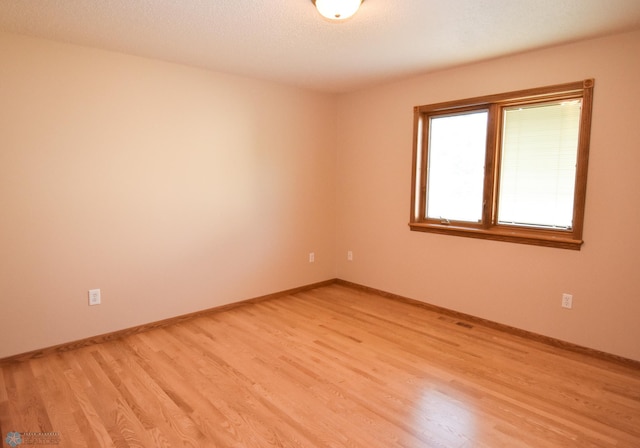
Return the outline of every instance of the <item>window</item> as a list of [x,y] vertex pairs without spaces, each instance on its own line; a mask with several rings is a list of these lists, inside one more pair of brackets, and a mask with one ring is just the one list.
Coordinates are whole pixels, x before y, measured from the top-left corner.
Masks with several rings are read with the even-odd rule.
[[590,80],[464,100],[416,107],[414,115],[414,137],[411,230],[566,248],[579,250],[581,246],[585,200],[591,114],[594,80]]

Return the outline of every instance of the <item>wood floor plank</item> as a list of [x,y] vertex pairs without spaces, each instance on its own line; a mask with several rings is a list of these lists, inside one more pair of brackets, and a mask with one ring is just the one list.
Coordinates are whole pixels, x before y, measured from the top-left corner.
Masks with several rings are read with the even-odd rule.
[[[60,379],[60,383],[65,385],[65,391],[69,405],[73,410],[76,424],[80,431],[83,439],[73,441],[81,446],[92,447],[108,447],[114,445],[112,440],[108,433],[103,421],[95,409],[86,393],[81,380],[76,374],[80,369],[74,369],[72,365],[76,357],[74,352],[68,352],[51,358],[51,366],[61,372]],[[70,439],[70,435],[66,433],[61,434],[61,439],[65,441]]]
[[2,364],[0,375],[0,430],[3,440],[9,431],[60,433],[60,447],[221,447],[480,448],[558,448],[640,448],[640,369],[567,350],[409,303],[339,283],[236,306],[217,313],[202,314],[162,327],[62,353],[48,353],[39,358]]
[[87,445],[84,441],[83,433],[77,423],[76,403],[72,398],[72,394],[65,380],[64,375],[59,367],[59,363],[49,361],[55,361],[55,356],[50,359],[43,359],[43,362],[37,363],[32,365],[36,379],[36,383],[34,384],[43,400],[47,414],[51,421],[52,428],[65,428],[65,436],[63,440],[60,436],[53,438],[66,446],[73,447],[82,447]]

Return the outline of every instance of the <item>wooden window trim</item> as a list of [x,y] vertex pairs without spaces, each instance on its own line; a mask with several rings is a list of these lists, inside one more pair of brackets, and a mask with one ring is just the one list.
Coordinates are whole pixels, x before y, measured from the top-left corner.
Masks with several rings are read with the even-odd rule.
[[[583,243],[583,233],[593,95],[594,79],[587,79],[582,81],[537,88],[415,107],[413,145],[410,230],[417,231],[561,248],[579,250]],[[577,98],[582,98],[582,106],[578,146],[572,228],[567,230],[534,228],[503,225],[497,223],[497,210],[499,198],[499,185],[502,108],[510,106]],[[425,217],[426,200],[428,145],[428,125],[430,117],[483,109],[489,110],[484,190],[484,204],[481,223],[454,222],[446,223]]]

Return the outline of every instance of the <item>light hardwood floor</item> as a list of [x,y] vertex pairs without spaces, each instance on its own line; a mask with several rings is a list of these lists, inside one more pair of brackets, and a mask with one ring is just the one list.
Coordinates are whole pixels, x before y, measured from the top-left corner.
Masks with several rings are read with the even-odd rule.
[[424,308],[337,284],[206,315],[113,341],[3,366],[0,378],[0,427],[4,443],[9,432],[55,432],[62,447],[277,447],[444,447],[449,448],[494,447],[640,447],[640,370],[557,348],[437,313]]

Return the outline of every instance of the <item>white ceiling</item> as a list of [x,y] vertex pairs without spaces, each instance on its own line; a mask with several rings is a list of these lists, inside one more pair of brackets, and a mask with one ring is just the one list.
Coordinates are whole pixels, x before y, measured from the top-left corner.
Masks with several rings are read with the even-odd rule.
[[365,0],[356,16],[344,22],[332,23],[319,16],[310,0],[0,0],[0,30],[112,50],[331,92],[344,92],[401,77],[500,56],[613,33],[640,28],[640,0]]

